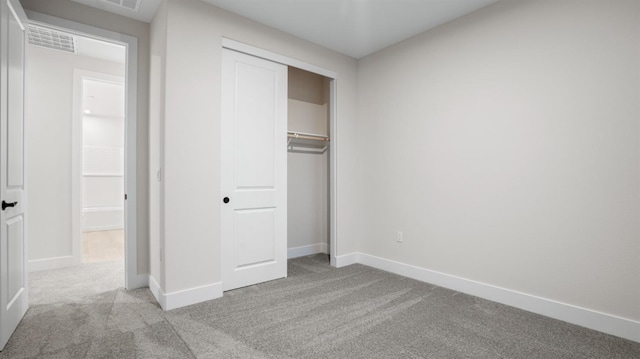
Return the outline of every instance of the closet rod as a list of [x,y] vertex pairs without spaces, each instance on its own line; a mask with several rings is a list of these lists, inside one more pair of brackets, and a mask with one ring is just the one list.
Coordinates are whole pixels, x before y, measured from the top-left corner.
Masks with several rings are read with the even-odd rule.
[[291,138],[303,139],[312,140],[326,141],[330,141],[329,137],[327,136],[314,134],[298,132],[294,132],[288,131],[288,137]]

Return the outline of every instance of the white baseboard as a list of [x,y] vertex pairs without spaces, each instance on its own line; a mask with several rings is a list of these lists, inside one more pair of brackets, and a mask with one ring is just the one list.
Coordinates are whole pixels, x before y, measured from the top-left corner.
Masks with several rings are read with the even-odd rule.
[[115,224],[117,225],[110,225],[94,226],[90,226],[82,227],[82,232],[87,232],[106,231],[118,230],[122,230],[125,228],[120,224],[121,225]]
[[343,255],[339,256],[336,256],[336,268],[339,268],[354,264],[359,263],[359,259],[360,253],[351,253]]
[[139,275],[134,275],[129,278],[126,278],[126,286],[125,286],[127,290],[131,290],[141,288],[150,287],[149,280],[150,276],[147,274],[141,274],[143,275],[137,274]]
[[149,276],[149,287],[152,293],[162,308],[166,311],[187,306],[222,297],[223,294],[221,282],[169,293],[164,293],[153,276]]
[[320,253],[327,253],[327,243],[317,243],[312,245],[302,246],[298,247],[288,248],[288,259],[296,258],[315,254]]
[[358,263],[400,275],[500,303],[602,332],[634,341],[640,342],[640,322],[540,297],[463,278],[362,253],[351,253],[337,258],[339,263],[338,267],[354,263]]
[[60,257],[49,258],[36,260],[28,260],[28,272],[34,272],[46,270],[50,270],[70,267],[80,264],[75,261],[73,256],[64,256]]
[[164,309],[166,305],[164,295],[161,290],[160,286],[152,275],[149,275],[149,288],[151,292],[160,306]]

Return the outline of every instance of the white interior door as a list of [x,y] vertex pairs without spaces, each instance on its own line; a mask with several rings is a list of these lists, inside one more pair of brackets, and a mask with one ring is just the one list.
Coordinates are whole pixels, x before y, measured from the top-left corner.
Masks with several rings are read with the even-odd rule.
[[27,263],[25,239],[26,196],[25,192],[24,161],[24,71],[25,49],[25,28],[27,20],[18,0],[1,0],[0,10],[1,24],[0,36],[1,58],[0,80],[1,84],[0,115],[0,198],[2,202],[2,210],[0,216],[0,350],[4,347],[28,308]]
[[223,290],[229,290],[271,280],[287,277],[287,168],[286,164],[287,102],[287,66],[223,48],[221,144],[221,193],[224,198],[221,207],[222,271]]

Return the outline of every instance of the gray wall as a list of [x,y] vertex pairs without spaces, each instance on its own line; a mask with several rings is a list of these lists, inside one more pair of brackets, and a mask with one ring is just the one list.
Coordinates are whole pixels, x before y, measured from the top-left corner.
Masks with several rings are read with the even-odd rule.
[[[360,252],[634,320],[640,320],[640,138],[639,76],[640,70],[640,1],[502,1],[358,61],[358,114],[360,121],[364,200],[359,206],[368,219],[358,245]],[[395,243],[396,231],[404,231],[404,243]]]

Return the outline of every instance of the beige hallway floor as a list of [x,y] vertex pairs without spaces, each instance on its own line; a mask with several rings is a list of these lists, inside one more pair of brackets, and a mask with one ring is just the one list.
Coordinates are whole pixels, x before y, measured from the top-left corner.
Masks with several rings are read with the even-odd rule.
[[82,263],[93,263],[98,262],[119,260],[124,258],[124,230],[111,230],[107,231],[103,231],[83,232]]

